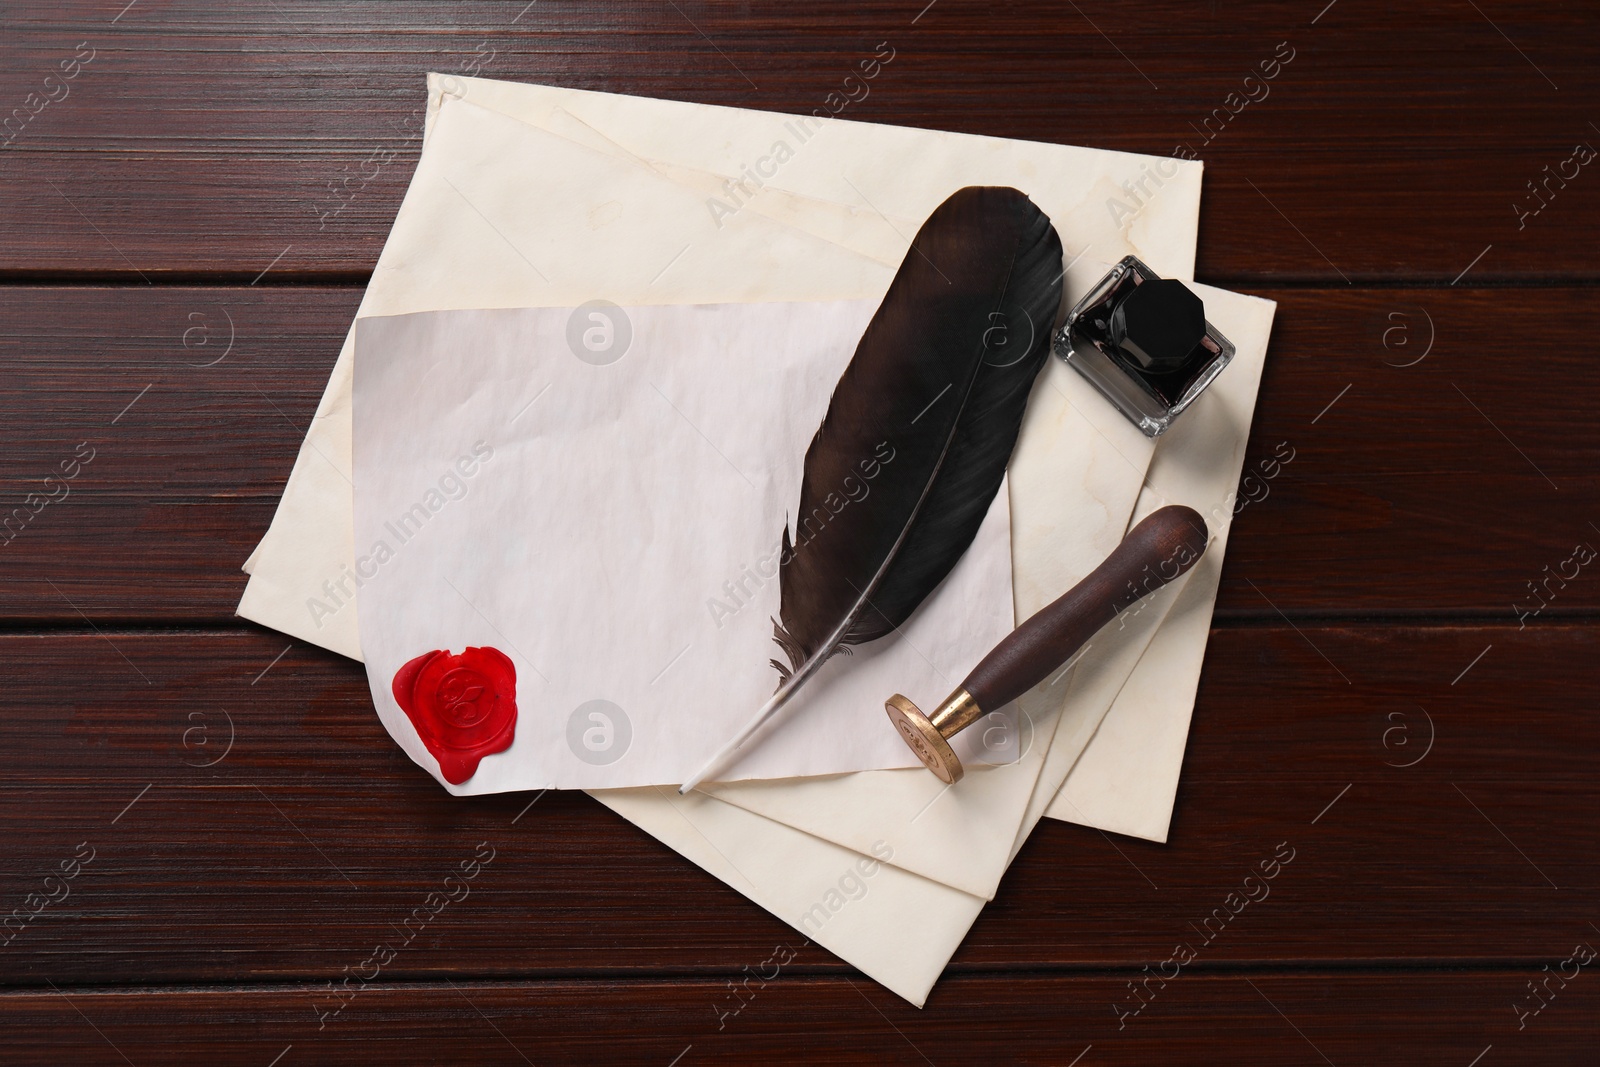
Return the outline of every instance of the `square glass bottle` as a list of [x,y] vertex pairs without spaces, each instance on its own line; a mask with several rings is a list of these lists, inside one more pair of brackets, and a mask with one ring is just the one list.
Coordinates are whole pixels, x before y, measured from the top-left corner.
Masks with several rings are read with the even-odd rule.
[[1068,315],[1054,342],[1056,354],[1073,366],[1145,434],[1153,438],[1164,432],[1217,376],[1233,356],[1236,347],[1205,320],[1203,301],[1186,284],[1174,279],[1162,279],[1135,256],[1127,256],[1098,281]]

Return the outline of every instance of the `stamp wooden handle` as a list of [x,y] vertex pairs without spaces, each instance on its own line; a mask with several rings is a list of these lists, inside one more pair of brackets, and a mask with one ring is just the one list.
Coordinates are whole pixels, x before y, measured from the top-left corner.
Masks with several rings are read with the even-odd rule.
[[1032,688],[1077,652],[1094,634],[1134,603],[1184,574],[1203,554],[1209,537],[1202,517],[1191,508],[1174,504],[1154,512],[1134,527],[1120,545],[1092,572],[1075,587],[1023,623],[987,655],[968,676],[963,686],[981,709],[997,709]]

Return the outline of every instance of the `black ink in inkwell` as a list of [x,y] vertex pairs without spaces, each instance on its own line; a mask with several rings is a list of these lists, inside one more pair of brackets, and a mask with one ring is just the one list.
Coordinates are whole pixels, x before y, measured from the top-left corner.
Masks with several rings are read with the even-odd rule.
[[1055,340],[1055,352],[1084,376],[1150,438],[1162,434],[1217,376],[1234,355],[1235,346],[1206,321],[1203,300],[1181,281],[1161,278],[1134,256],[1126,257],[1101,279],[1068,315]]

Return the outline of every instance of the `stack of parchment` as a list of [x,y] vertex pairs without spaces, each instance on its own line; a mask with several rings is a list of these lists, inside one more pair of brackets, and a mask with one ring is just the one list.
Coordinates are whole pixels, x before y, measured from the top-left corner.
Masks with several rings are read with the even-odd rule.
[[[908,1000],[920,1004],[1042,814],[1153,840],[1165,840],[1273,311],[1272,303],[1197,285],[1209,318],[1238,348],[1234,363],[1158,444],[1143,437],[1070,368],[1051,358],[1034,393],[1006,486],[1015,619],[1028,617],[1092,570],[1137,519],[1167,503],[1186,503],[1207,518],[1214,540],[1195,571],[1098,635],[1073,664],[1021,699],[1006,757],[949,789],[922,768],[716,784],[682,799],[669,787],[594,790],[597,799]],[[955,189],[972,184],[1019,187],[1052,218],[1067,250],[1069,300],[1121,256],[1134,253],[1166,277],[1192,278],[1202,167],[1181,160],[434,75],[423,155],[360,309],[361,318],[455,309],[576,308],[598,298],[626,306],[877,301],[924,218]],[[270,530],[250,559],[240,615],[357,659],[362,649],[355,610],[326,611],[323,586],[356,567],[352,401],[356,330],[339,358]],[[884,731],[881,712],[868,708],[861,730]]]

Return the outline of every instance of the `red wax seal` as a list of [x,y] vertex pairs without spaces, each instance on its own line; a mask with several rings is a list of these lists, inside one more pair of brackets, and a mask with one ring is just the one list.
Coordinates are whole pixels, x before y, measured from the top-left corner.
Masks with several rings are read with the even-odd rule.
[[512,744],[517,714],[515,699],[515,669],[510,659],[493,647],[468,647],[458,656],[443,650],[434,650],[409,661],[394,675],[392,692],[431,754],[438,760],[443,777],[452,784],[462,784],[475,774],[482,757],[503,751]]

